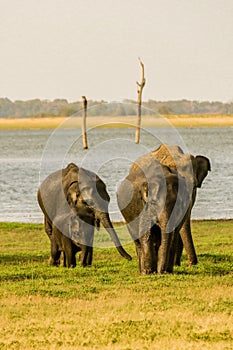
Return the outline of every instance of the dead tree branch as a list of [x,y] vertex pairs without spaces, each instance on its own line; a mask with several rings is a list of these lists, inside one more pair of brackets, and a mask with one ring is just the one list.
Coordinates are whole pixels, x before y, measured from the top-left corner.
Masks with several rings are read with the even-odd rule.
[[136,129],[135,136],[135,143],[138,144],[140,139],[141,118],[141,110],[142,96],[142,92],[146,82],[144,74],[144,65],[140,58],[139,57],[139,62],[141,66],[141,80],[140,84],[137,80],[136,85],[137,85],[138,103],[138,116]]
[[82,133],[83,145],[83,149],[88,149],[87,141],[86,126],[87,109],[87,100],[85,96],[82,96],[83,104],[83,109],[82,126]]

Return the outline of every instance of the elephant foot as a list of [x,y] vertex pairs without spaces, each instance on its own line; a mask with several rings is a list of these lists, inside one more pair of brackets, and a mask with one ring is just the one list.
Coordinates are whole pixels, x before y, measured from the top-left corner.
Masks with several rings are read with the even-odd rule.
[[158,274],[163,275],[168,275],[173,274],[173,272],[167,271],[160,271],[162,272],[158,272]]
[[141,271],[141,275],[146,275],[155,274],[158,272],[156,270],[152,269],[144,269]]
[[188,267],[190,267],[194,265],[197,265],[198,264],[198,260],[196,259],[195,259],[191,261],[188,261]]
[[168,268],[164,269],[158,269],[158,274],[162,275],[169,274],[173,274],[173,268],[166,267]]
[[59,267],[60,265],[60,260],[54,260],[51,256],[49,259],[49,264],[52,266]]
[[169,268],[164,272],[167,274],[173,274],[173,268]]

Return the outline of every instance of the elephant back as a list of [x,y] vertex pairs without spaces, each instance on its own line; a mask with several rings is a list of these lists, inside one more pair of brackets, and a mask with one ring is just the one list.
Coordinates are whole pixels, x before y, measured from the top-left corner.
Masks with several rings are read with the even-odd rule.
[[184,153],[181,148],[177,145],[170,146],[165,144],[162,144],[159,148],[151,152],[151,155],[156,159],[162,164],[167,166],[177,171],[181,174],[187,176],[187,172],[192,173],[193,162],[194,158],[192,155],[188,154],[184,154]]

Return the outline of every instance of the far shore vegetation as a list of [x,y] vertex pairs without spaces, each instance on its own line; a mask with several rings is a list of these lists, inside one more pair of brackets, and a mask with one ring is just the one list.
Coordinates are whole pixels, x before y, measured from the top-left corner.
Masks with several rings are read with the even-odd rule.
[[[137,259],[133,241],[122,241],[125,248],[133,257],[133,261],[127,261],[120,256],[115,248],[94,248],[93,266],[84,269],[78,260],[77,268],[71,269],[50,266],[48,262],[50,245],[42,224],[0,223],[0,300],[1,304],[0,323],[0,349],[32,349],[43,350],[47,349],[124,350],[145,350],[162,349],[173,350],[184,349],[229,350],[233,348],[233,242],[232,238],[233,228],[233,220],[192,221],[193,236],[199,261],[198,265],[188,268],[186,255],[184,251],[181,267],[175,267],[174,274],[141,276],[138,272]],[[114,224],[120,239],[128,235],[125,226]],[[99,232],[94,235],[97,243],[99,238]]]
[[[146,115],[142,116],[142,127],[165,127],[171,125],[175,127],[233,127],[233,115],[198,114],[193,115],[183,114],[181,115]],[[54,129],[58,127],[71,128],[81,128],[82,122],[81,116],[73,116],[69,117],[65,116],[61,117],[49,116],[44,117],[22,118],[0,118],[0,130],[5,130],[10,129],[14,130],[19,129]],[[87,116],[87,128],[96,127],[105,127],[109,128],[118,127],[123,128],[134,127],[136,126],[137,116]]]
[[[33,99],[24,101],[20,100],[11,101],[9,98],[0,98],[0,118],[11,118],[36,117],[57,116],[69,116],[81,113],[83,106],[81,95],[79,101],[70,102],[65,99],[44,100],[38,99]],[[193,115],[206,114],[233,115],[233,101],[226,102],[214,101],[207,101],[185,100],[187,99],[178,100],[158,101],[151,99],[147,101],[142,100],[142,115],[152,115],[156,114],[167,115],[182,115],[189,114]],[[129,99],[124,99],[121,103],[120,101],[108,102],[104,100],[97,101],[91,100],[91,96],[86,96],[87,100],[88,114],[90,116],[124,116],[137,115],[137,101]]]

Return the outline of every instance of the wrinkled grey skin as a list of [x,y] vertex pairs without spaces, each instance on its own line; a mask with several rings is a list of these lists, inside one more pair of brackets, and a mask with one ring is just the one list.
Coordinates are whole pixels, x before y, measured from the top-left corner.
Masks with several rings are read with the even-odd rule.
[[189,206],[183,223],[179,231],[177,250],[175,254],[175,264],[180,266],[181,257],[183,248],[183,244],[187,254],[189,266],[195,265],[198,262],[191,232],[191,227],[190,223],[191,217],[191,211],[196,199],[197,188],[201,188],[203,180],[204,180],[211,168],[210,162],[208,158],[200,155],[196,156],[189,154],[185,154],[180,147],[176,145],[172,146],[162,144],[159,148],[138,159],[133,165],[130,170],[131,173],[138,169],[138,165],[143,166],[149,165],[152,161],[156,160],[160,162],[160,164],[167,166],[171,169],[176,170],[179,174],[185,178],[187,187],[191,198]]
[[91,266],[92,263],[93,249],[94,227],[86,223],[82,220],[76,215],[64,215],[62,216],[58,216],[54,221],[52,226],[51,249],[51,256],[50,261],[51,265],[58,266],[60,263],[60,253],[63,252],[63,267],[76,267],[76,253],[81,251],[81,263],[83,267],[87,266]]
[[73,163],[69,163],[67,167],[51,174],[43,181],[38,191],[38,203],[44,215],[45,230],[51,242],[51,255],[58,257],[55,261],[59,260],[59,250],[54,242],[53,235],[53,223],[57,222],[56,226],[59,231],[65,234],[63,225],[60,225],[62,221],[58,218],[76,215],[90,227],[87,231],[89,236],[89,231],[94,230],[94,226],[98,228],[100,223],[106,229],[120,254],[126,259],[131,260],[131,256],[127,253],[121,245],[118,237],[109,218],[108,207],[110,199],[103,181],[94,173],[83,168],[80,168]]
[[130,234],[135,243],[139,264],[139,270],[141,274],[161,273],[173,273],[174,257],[178,237],[178,233],[183,222],[184,217],[190,201],[189,193],[186,184],[185,179],[178,175],[178,173],[165,166],[160,165],[158,161],[153,161],[148,165],[139,167],[129,174],[119,187],[117,193],[118,205],[125,220]]

